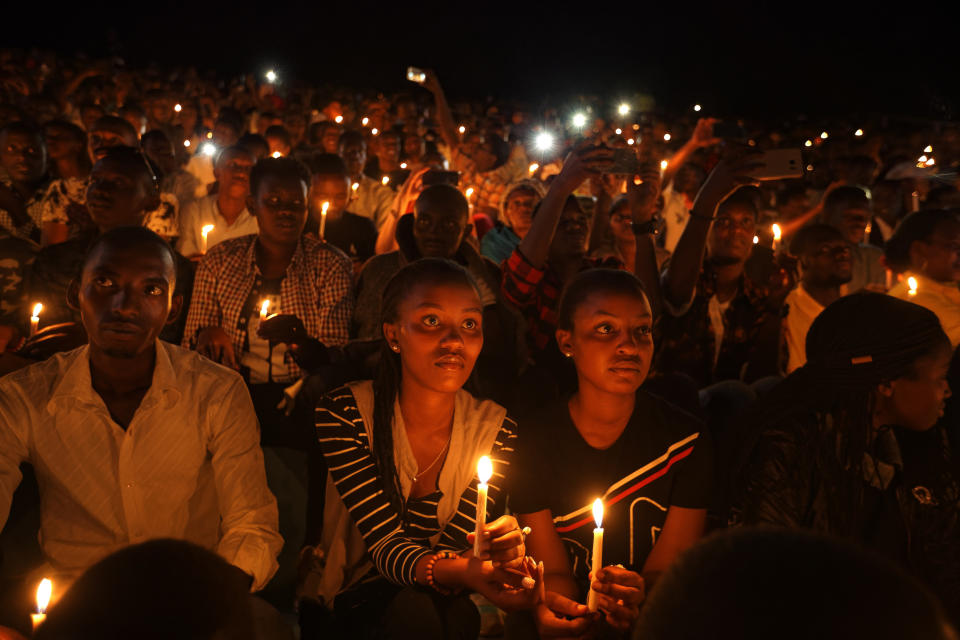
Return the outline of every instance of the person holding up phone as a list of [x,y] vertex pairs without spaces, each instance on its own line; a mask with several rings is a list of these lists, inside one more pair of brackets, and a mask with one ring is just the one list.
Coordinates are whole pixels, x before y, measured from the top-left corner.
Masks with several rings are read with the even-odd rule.
[[698,191],[706,177],[706,173],[700,165],[690,161],[698,150],[712,146],[721,141],[714,134],[713,128],[717,121],[711,118],[698,120],[692,136],[681,148],[668,159],[662,177],[664,203],[663,216],[665,223],[665,231],[664,246],[668,251],[673,252],[686,225]]

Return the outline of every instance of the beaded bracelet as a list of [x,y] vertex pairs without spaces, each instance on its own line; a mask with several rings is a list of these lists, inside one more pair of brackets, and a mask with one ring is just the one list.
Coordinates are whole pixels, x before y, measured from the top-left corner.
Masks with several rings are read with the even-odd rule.
[[459,557],[457,554],[450,551],[440,551],[429,558],[425,569],[427,586],[431,587],[440,594],[449,596],[455,594],[454,590],[442,586],[437,583],[434,576],[434,566],[438,560],[451,559],[455,559]]

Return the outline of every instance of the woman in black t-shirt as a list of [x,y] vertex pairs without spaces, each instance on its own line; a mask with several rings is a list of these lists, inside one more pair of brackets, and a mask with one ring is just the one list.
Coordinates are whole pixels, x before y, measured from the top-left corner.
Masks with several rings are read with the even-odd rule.
[[[521,525],[533,528],[526,541],[529,551],[546,565],[546,592],[534,615],[540,636],[580,636],[593,626],[597,632],[628,631],[634,624],[646,592],[682,551],[693,545],[703,534],[712,478],[712,446],[697,420],[669,404],[638,389],[645,380],[653,355],[651,310],[639,280],[627,272],[599,269],[581,272],[569,284],[561,300],[556,337],[562,352],[576,364],[579,389],[566,402],[546,408],[523,426],[509,503]],[[596,497],[604,500],[604,569],[590,567],[594,525],[592,505]],[[588,587],[597,592],[600,615],[589,613],[583,603]]]

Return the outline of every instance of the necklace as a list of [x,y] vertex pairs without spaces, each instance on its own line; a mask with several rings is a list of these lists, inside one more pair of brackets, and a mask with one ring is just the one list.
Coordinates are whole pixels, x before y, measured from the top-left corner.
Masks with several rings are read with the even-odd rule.
[[420,477],[421,477],[436,465],[446,451],[449,445],[452,438],[448,438],[448,439],[439,453],[435,459],[425,468],[417,474],[415,474],[413,482],[416,483]]

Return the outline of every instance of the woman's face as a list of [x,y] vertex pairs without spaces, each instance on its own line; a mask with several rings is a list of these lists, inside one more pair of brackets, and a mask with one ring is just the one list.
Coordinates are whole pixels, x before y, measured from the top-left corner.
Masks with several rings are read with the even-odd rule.
[[384,335],[392,349],[398,346],[405,386],[410,383],[433,392],[454,393],[465,384],[472,371],[483,345],[482,318],[482,306],[476,291],[471,286],[450,284],[434,285],[425,284],[414,287],[399,306],[396,322],[383,324]]
[[939,282],[955,282],[960,280],[960,222],[950,220],[939,224],[930,238],[928,242],[916,242],[914,255],[919,258],[917,266],[923,275]]
[[622,294],[597,293],[587,297],[577,308],[574,314],[572,331],[558,330],[556,335],[558,344],[563,352],[571,355],[576,366],[580,386],[589,385],[601,391],[613,394],[634,394],[646,378],[653,358],[652,317],[649,305],[645,297]]
[[629,207],[629,203],[623,201],[611,211],[609,224],[613,235],[617,240],[634,242],[634,237],[631,225],[632,219]]
[[920,358],[916,362],[914,375],[897,379],[891,382],[880,385],[879,392],[878,414],[883,423],[896,425],[915,431],[926,431],[933,427],[944,411],[944,402],[952,395],[946,378],[953,352],[945,347],[936,354]]

